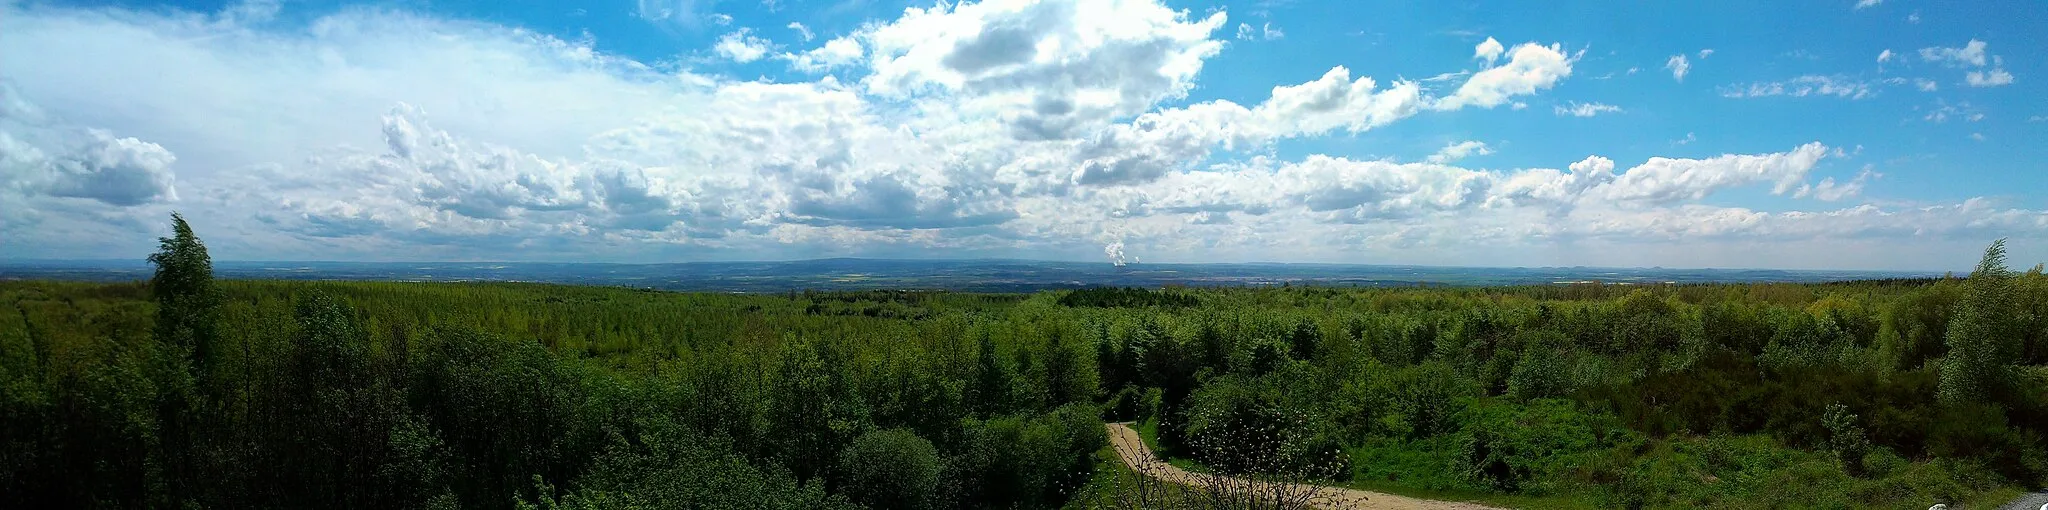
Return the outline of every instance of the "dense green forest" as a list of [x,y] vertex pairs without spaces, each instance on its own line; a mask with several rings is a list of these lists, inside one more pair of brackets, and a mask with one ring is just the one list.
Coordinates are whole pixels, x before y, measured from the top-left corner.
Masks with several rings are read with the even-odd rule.
[[1104,289],[1001,295],[930,292],[865,292],[723,295],[526,284],[214,281],[203,244],[179,219],[149,282],[112,284],[0,281],[0,508],[16,508],[1026,508],[1115,506],[1119,465],[1107,451],[1103,421],[1137,421],[1165,453],[1199,469],[1313,479],[1379,490],[1564,507],[1902,507],[1963,501],[2048,481],[2048,276],[2008,271],[1997,243],[1968,278],[1819,284],[1383,289],[1343,288]]

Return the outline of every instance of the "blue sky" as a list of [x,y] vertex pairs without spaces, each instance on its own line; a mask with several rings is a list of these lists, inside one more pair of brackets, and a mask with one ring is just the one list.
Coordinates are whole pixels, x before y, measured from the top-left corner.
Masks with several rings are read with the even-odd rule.
[[702,1],[521,2],[0,2],[0,258],[141,257],[174,209],[190,217],[221,259],[658,261],[790,259],[834,256],[1176,261],[1279,261],[1530,266],[1557,265],[1923,269],[1966,269],[1989,240],[2007,236],[2020,266],[2048,259],[2048,102],[2043,102],[2048,6],[2035,2],[1933,2],[1479,3],[1053,1]]

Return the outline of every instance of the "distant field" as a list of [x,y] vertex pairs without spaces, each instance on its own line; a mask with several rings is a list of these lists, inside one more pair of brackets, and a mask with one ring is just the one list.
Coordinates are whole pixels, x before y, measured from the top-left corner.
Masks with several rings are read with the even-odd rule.
[[[1941,273],[1927,272],[1734,269],[1596,268],[1581,267],[1515,268],[1313,264],[1136,264],[1120,267],[1102,263],[1013,260],[935,260],[825,259],[783,262],[718,262],[657,264],[509,263],[216,262],[219,277],[241,279],[406,281],[511,281],[635,287],[685,291],[742,292],[775,292],[793,290],[935,289],[980,292],[1028,292],[1096,286],[1138,286],[1259,287],[1291,284],[1360,287],[1551,285],[1584,282],[1640,284],[1663,283],[1705,283],[1812,282],[1939,277]],[[0,261],[0,280],[49,279],[114,282],[148,279],[150,268],[141,261]]]

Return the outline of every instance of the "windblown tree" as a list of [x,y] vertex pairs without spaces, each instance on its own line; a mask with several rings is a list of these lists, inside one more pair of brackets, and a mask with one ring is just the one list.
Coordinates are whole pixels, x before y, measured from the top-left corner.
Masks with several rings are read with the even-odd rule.
[[205,246],[180,214],[172,213],[172,236],[159,238],[159,250],[147,258],[157,268],[148,288],[158,307],[153,333],[158,343],[171,349],[169,371],[175,376],[161,383],[163,388],[155,404],[160,430],[157,435],[157,461],[163,464],[169,502],[186,502],[198,497],[198,482],[191,477],[201,459],[196,445],[202,442],[200,430],[210,425],[202,422],[205,399],[192,390],[202,388],[217,331],[216,324],[219,295],[214,286],[211,262]]
[[212,265],[207,249],[183,217],[177,213],[172,213],[172,236],[159,238],[159,250],[147,258],[157,268],[150,282],[150,291],[158,306],[155,333],[157,340],[186,351],[191,357],[196,370],[203,372],[212,342],[216,337],[216,321],[219,298],[214,286]]
[[1999,239],[1987,247],[1981,260],[1968,279],[1962,299],[1957,302],[1946,334],[1947,354],[1941,365],[1938,396],[1942,402],[1951,405],[1987,401],[2005,380],[2008,367],[2014,359],[2017,351],[2011,327],[2013,273],[2006,267],[2005,239]]

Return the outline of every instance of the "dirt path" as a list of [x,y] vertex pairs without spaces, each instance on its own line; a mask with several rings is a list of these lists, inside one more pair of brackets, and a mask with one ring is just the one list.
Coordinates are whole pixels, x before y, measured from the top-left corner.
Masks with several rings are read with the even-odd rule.
[[1199,488],[1221,487],[1234,492],[1268,495],[1295,500],[1306,499],[1309,506],[1325,509],[1446,510],[1493,510],[1489,507],[1471,503],[1428,500],[1374,492],[1334,487],[1250,481],[1186,471],[1158,459],[1144,443],[1138,433],[1125,424],[1110,422],[1107,426],[1112,443],[1122,460],[1135,471],[1173,484]]
[[2044,490],[2027,494],[2003,506],[1999,507],[2000,510],[2027,510],[2048,509],[2048,488]]

